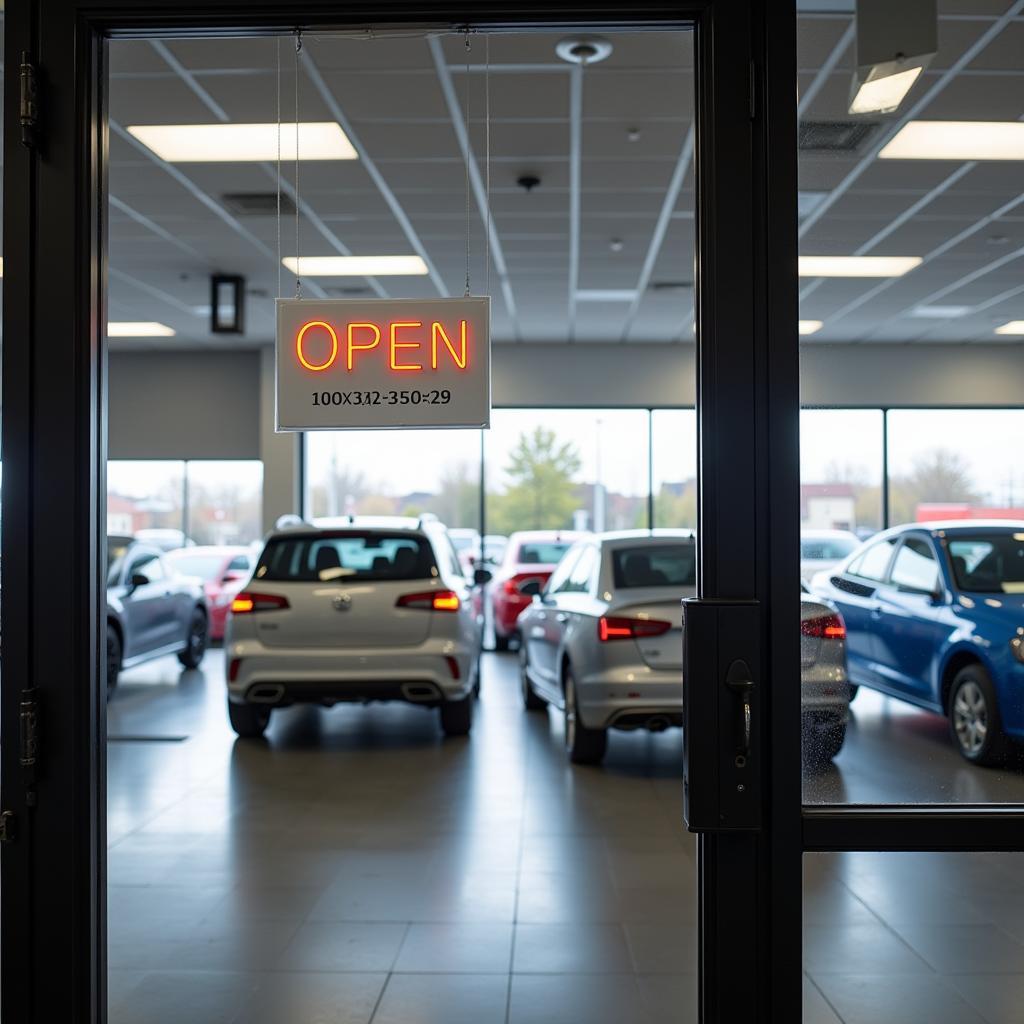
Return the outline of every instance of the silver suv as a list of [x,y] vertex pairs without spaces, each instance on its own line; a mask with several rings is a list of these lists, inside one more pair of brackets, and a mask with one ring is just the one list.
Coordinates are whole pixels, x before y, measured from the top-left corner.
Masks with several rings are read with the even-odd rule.
[[226,632],[228,708],[231,725],[240,737],[257,737],[265,731],[273,709],[303,702],[328,706],[341,702],[403,701],[438,710],[445,735],[466,735],[471,727],[473,697],[478,684],[481,625],[471,599],[472,582],[466,578],[445,527],[432,518],[347,518],[292,525],[269,534],[252,578],[233,601]]

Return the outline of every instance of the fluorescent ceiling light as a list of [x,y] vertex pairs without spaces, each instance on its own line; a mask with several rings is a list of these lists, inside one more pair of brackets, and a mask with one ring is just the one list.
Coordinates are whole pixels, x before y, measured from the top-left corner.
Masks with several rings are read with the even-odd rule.
[[879,113],[887,113],[895,111],[924,69],[920,66],[904,71],[866,81],[859,85],[849,105],[849,114]]
[[1014,320],[995,328],[995,333],[1001,335],[1024,335],[1024,320]]
[[823,321],[817,320],[799,320],[798,325],[799,334],[803,336],[814,334],[823,327]]
[[878,154],[882,159],[925,159],[962,161],[983,160],[1024,160],[1024,122],[972,121],[918,121],[909,121]]
[[922,261],[922,257],[914,256],[800,256],[799,261],[799,274],[803,277],[898,277],[917,267]]
[[304,256],[300,258],[293,256],[285,257],[282,261],[285,267],[296,275],[316,277],[327,276],[345,276],[362,277],[426,275],[429,271],[422,258],[416,255],[402,256]]
[[296,133],[296,122],[280,124],[280,134],[276,123],[173,125],[129,125],[127,131],[168,163],[272,161],[295,161],[298,140],[298,158],[302,160],[356,160],[358,155],[337,122],[300,122]]
[[161,337],[174,336],[176,332],[173,328],[158,322],[108,322],[107,337]]
[[937,305],[933,306],[919,306],[913,309],[910,315],[919,318],[949,319],[962,317],[972,312],[972,307],[967,305]]
[[636,296],[636,289],[577,289],[575,298],[580,302],[632,302]]

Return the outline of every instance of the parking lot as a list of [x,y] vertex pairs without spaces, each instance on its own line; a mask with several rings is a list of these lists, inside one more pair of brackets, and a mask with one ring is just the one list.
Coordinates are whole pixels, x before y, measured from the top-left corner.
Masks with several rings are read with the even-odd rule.
[[[234,741],[223,713],[223,654],[214,649],[198,671],[183,672],[172,658],[127,672],[109,709],[110,937],[112,1019],[125,1022],[215,1021],[280,1022],[564,1022],[667,1024],[691,1019],[696,997],[696,871],[694,841],[681,824],[681,732],[614,734],[602,767],[569,766],[561,749],[561,714],[527,715],[521,708],[515,655],[486,654],[477,721],[469,739],[442,740],[434,715],[400,704],[278,711],[265,741]],[[805,857],[806,984],[804,1024],[1013,1022],[1018,1018],[1006,995],[1024,985],[1024,895],[1009,855],[842,855]],[[855,702],[853,727],[835,766],[806,780],[806,799],[892,802],[907,800],[1010,801],[1024,797],[1024,773],[971,767],[952,749],[943,720],[862,691]],[[882,1016],[871,989],[891,995],[895,984],[902,998]],[[991,969],[1002,973],[998,996],[984,980]]]

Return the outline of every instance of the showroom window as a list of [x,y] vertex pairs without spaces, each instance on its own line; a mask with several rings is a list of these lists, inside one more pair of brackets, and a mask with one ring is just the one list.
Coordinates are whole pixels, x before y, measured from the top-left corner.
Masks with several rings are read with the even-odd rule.
[[168,549],[188,543],[208,545],[250,544],[261,539],[263,464],[258,460],[112,460],[107,462],[107,533],[140,536]]
[[305,435],[305,515],[315,517],[354,515],[392,515],[415,516],[430,512],[451,528],[478,528],[480,507],[480,430],[404,430],[391,432],[377,431],[312,432]]
[[649,412],[641,409],[547,409],[543,410],[505,409],[494,411],[486,442],[487,532],[507,534],[517,530],[544,529],[611,530],[648,527],[649,459]]
[[651,431],[652,447],[651,460],[653,523],[655,527],[697,528],[697,453],[696,412],[692,409],[652,410],[651,419]]
[[888,414],[889,502],[891,523],[960,519],[1024,519],[1024,467],[1019,454],[1019,440],[1024,434],[1024,413],[1020,410],[891,410]]

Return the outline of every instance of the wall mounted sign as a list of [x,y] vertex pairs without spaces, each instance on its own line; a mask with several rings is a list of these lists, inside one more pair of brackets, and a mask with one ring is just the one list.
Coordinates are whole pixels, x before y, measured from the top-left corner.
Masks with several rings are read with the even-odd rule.
[[490,375],[489,298],[411,299],[277,300],[277,431],[365,429],[489,427],[491,400]]

